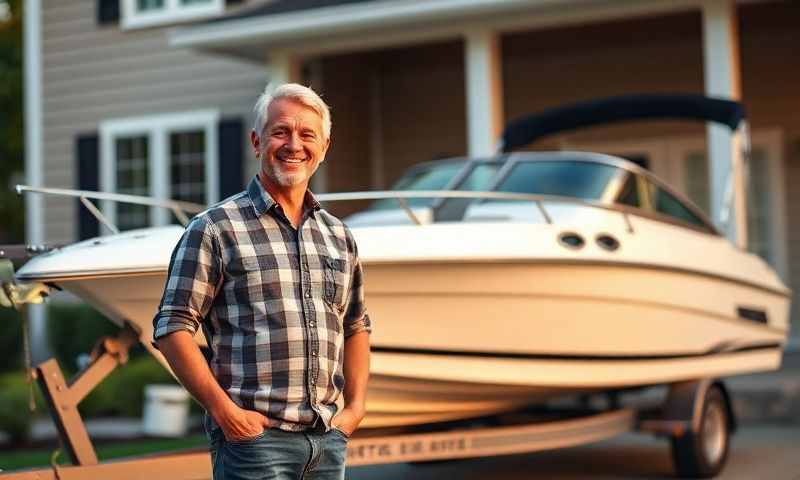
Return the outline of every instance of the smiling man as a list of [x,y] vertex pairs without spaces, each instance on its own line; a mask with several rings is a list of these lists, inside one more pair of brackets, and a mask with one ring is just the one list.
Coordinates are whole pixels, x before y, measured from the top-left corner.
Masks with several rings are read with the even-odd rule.
[[[210,440],[214,479],[343,479],[347,438],[355,431],[364,415],[369,363],[370,321],[365,311],[361,268],[354,239],[342,222],[322,209],[308,188],[309,180],[323,160],[330,144],[331,121],[328,107],[312,89],[296,84],[285,84],[260,96],[255,107],[256,119],[251,139],[254,154],[260,161],[260,171],[244,191],[195,216],[173,252],[163,298],[154,321],[154,339],[183,385],[206,409],[205,427]],[[192,337],[202,327],[212,354],[207,362]]]

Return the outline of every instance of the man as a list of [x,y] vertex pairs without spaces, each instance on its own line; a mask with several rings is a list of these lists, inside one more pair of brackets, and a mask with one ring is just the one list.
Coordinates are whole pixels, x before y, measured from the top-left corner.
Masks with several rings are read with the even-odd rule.
[[[343,479],[346,442],[363,417],[369,365],[369,333],[372,328],[363,303],[362,272],[353,238],[343,223],[322,209],[308,189],[309,180],[324,158],[330,144],[331,121],[328,107],[311,88],[287,83],[259,97],[251,140],[254,153],[260,161],[260,170],[246,190],[206,210],[192,220],[173,253],[163,298],[154,322],[154,338],[179,380],[206,409],[206,428],[210,440],[214,479]],[[201,325],[212,353],[208,363],[192,338]]]

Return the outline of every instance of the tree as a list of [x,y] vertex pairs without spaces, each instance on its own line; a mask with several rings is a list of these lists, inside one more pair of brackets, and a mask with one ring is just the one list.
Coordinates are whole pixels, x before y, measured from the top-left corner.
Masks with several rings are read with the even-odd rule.
[[13,190],[13,183],[20,180],[24,171],[23,96],[23,80],[22,13],[22,0],[5,0],[10,8],[10,16],[0,20],[0,112],[4,112],[0,116],[0,243],[21,243],[24,239],[24,211],[22,199]]

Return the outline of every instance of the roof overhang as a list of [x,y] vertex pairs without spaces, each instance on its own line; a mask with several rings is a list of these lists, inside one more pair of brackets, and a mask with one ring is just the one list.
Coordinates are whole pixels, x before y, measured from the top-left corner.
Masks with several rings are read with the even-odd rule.
[[458,38],[475,28],[491,28],[505,31],[558,25],[698,8],[700,0],[432,0],[410,2],[405,0],[377,0],[373,2],[352,3],[285,13],[228,19],[223,18],[209,23],[177,28],[170,33],[170,43],[172,47],[189,48],[265,61],[269,52],[281,51],[308,55],[370,49],[427,42],[437,39]]

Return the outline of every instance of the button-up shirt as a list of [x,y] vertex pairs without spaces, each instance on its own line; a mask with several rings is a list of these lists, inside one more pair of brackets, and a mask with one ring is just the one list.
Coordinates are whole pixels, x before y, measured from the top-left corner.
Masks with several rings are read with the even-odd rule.
[[295,229],[279,206],[264,189],[256,176],[246,190],[201,213],[191,221],[172,254],[164,295],[154,320],[154,340],[181,329],[194,333],[202,326],[212,353],[209,365],[219,384],[240,407],[261,412],[283,430],[296,431],[307,429],[321,420],[328,429],[344,386],[343,357],[344,338],[362,331],[371,331],[371,324],[365,310],[361,268],[354,239],[342,222],[322,209],[311,193],[307,191],[302,221]]

